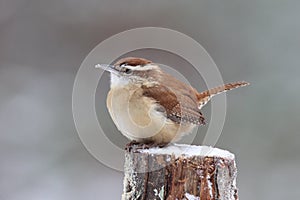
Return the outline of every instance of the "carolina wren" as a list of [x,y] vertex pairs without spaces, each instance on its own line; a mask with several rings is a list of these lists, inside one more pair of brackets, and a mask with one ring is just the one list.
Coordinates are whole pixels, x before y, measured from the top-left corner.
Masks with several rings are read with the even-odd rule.
[[156,64],[149,60],[141,58],[129,57],[118,60],[114,65],[108,65],[98,64],[95,68],[101,68],[111,73],[111,79],[110,90],[107,97],[107,106],[112,119],[120,132],[129,139],[144,143],[164,144],[177,141],[183,136],[187,134],[196,126],[205,124],[203,115],[200,110],[214,95],[239,87],[249,85],[245,81],[231,83],[216,87],[200,93],[192,87],[178,80],[174,77],[166,73]]

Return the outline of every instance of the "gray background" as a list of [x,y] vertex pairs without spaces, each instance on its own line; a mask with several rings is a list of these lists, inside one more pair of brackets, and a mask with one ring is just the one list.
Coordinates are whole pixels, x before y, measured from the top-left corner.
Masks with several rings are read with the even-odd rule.
[[[246,80],[252,83],[251,87],[231,92],[228,96],[227,117],[224,129],[217,146],[231,151],[236,154],[239,171],[238,184],[241,200],[265,199],[298,199],[300,195],[299,185],[300,147],[299,122],[300,54],[300,0],[260,0],[248,1],[244,0],[174,1],[135,1],[55,0],[51,1],[39,0],[0,0],[0,181],[0,200],[19,200],[112,199],[121,199],[123,174],[107,168],[94,159],[85,149],[79,139],[72,119],[71,100],[73,82],[77,71],[84,58],[99,42],[116,33],[135,27],[156,26],[175,29],[192,37],[204,46],[219,67],[225,81]],[[148,55],[145,50],[144,55],[168,64],[177,64],[152,51]],[[126,140],[120,136],[111,140],[122,145]],[[112,123],[107,114],[106,121]],[[209,107],[204,111],[209,115]],[[103,80],[108,79],[106,74]]]

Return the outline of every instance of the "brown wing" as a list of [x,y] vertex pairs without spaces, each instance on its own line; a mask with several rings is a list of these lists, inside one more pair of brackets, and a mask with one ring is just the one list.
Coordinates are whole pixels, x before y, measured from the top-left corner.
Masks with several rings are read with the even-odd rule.
[[205,124],[203,115],[198,108],[197,103],[190,97],[184,93],[179,93],[173,90],[169,87],[164,86],[160,84],[161,85],[150,86],[152,87],[146,86],[142,86],[143,92],[144,95],[155,100],[160,106],[159,111],[165,111],[167,118],[177,123],[182,123],[200,125]]

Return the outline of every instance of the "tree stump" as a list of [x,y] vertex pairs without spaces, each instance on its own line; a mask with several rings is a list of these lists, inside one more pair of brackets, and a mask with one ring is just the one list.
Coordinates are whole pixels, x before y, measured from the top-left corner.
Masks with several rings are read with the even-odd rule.
[[213,200],[238,200],[236,181],[237,172],[234,155],[227,151],[215,148],[204,146],[185,145],[173,144],[163,148],[155,147],[147,149],[142,145],[132,144],[126,149],[125,156],[125,166],[124,189],[122,197],[123,200]]

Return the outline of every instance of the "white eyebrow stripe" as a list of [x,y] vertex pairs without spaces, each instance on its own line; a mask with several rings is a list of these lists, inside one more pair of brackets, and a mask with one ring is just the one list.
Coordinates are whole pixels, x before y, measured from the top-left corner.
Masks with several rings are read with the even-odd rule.
[[159,66],[152,64],[146,64],[148,65],[140,66],[142,65],[132,66],[129,65],[125,66],[125,67],[132,70],[145,71],[155,69],[159,68],[157,67]]

